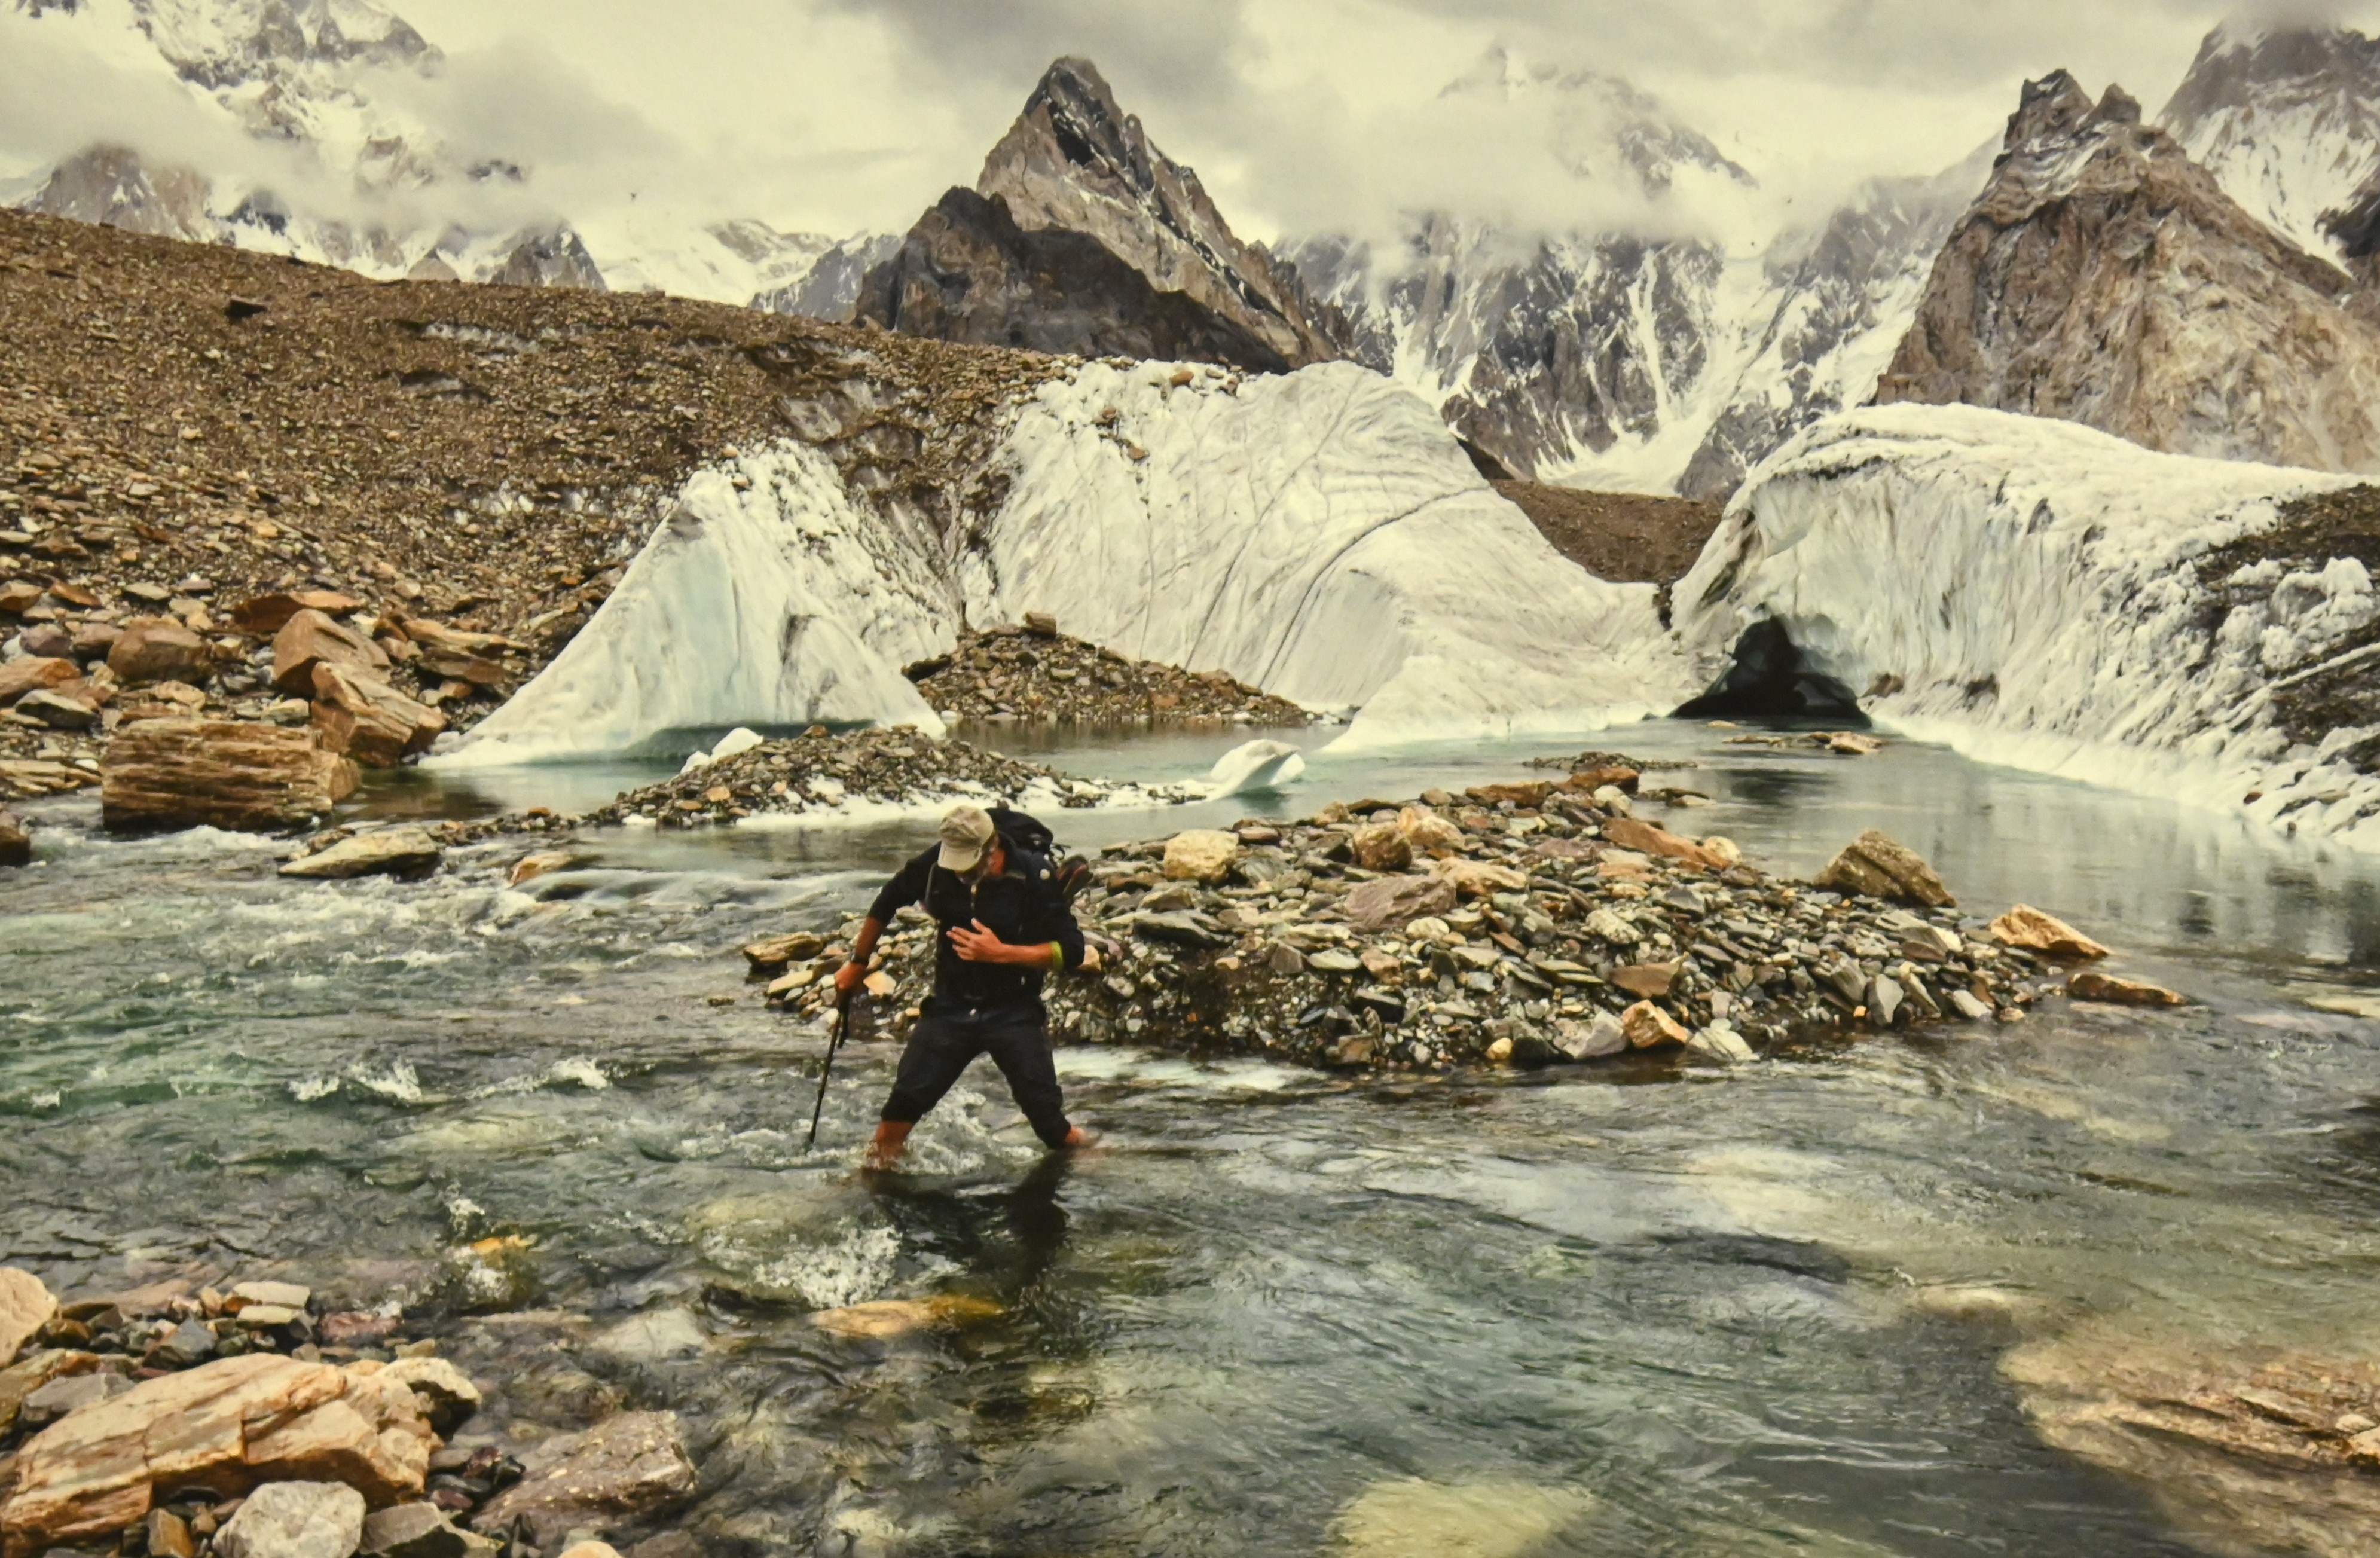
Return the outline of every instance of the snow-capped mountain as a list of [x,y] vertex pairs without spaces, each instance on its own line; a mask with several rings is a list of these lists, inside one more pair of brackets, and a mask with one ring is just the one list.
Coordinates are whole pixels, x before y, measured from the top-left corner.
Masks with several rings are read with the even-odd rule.
[[2380,472],[2380,326],[2350,301],[2356,286],[2341,269],[2301,250],[2240,208],[2168,133],[2142,123],[2139,104],[2113,86],[2097,103],[2062,70],[2026,86],[1990,184],[1945,244],[1913,324],[1879,386],[1880,400],[1961,403],[2077,421],[2165,452],[2347,471]]
[[974,190],[952,189],[919,219],[896,253],[872,271],[863,285],[857,313],[889,328],[946,339],[1028,346],[1050,351],[1178,357],[1280,371],[1341,356],[1330,320],[1319,313],[1293,272],[1235,236],[1192,169],[1171,159],[1151,142],[1138,118],[1123,112],[1091,62],[1068,56],[1050,66],[1012,126],[989,154]]
[[[381,89],[390,73],[431,75],[443,65],[442,54],[399,14],[370,0],[14,0],[18,15],[46,28],[72,29],[78,44],[122,69],[169,76],[198,103],[259,144],[258,171],[183,166],[152,146],[91,145],[23,181],[15,202],[54,215],[301,258],[375,275],[656,290],[740,304],[796,290],[844,247],[829,236],[782,232],[753,219],[692,224],[669,215],[597,213],[574,221],[539,200],[535,167],[502,158],[466,157]],[[847,297],[851,285],[830,276],[822,293]]]
[[1985,174],[1979,158],[1932,179],[1878,180],[1816,226],[1779,235],[1725,221],[1747,209],[1754,176],[1633,85],[1596,72],[1527,64],[1500,48],[1447,88],[1445,96],[1506,107],[1581,186],[1637,213],[1633,225],[1517,239],[1494,223],[1439,211],[1415,217],[1401,253],[1382,254],[1341,236],[1320,235],[1283,245],[1303,276],[1348,321],[1348,351],[1430,397],[1463,436],[1516,474],[1582,487],[1723,494],[1770,448],[1820,415],[1864,401],[1912,312],[1934,251]]
[[2302,27],[2267,29],[2228,23],[2212,31],[2157,121],[2240,207],[2309,253],[2337,260],[2344,255],[2325,217],[2350,205],[2360,188],[2380,169],[2380,42],[2344,29]]

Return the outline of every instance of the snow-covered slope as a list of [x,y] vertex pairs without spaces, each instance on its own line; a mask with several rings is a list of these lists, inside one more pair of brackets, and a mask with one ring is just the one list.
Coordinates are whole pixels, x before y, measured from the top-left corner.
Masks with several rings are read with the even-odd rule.
[[1867,400],[1913,313],[1934,254],[1988,173],[1989,149],[1937,176],[1874,180],[1821,222],[1778,233],[1752,196],[1754,177],[1645,92],[1600,72],[1524,64],[1500,48],[1446,90],[1471,113],[1507,114],[1519,155],[1549,151],[1605,222],[1519,242],[1494,222],[1439,211],[1415,216],[1398,252],[1325,234],[1283,247],[1310,286],[1345,319],[1348,354],[1400,379],[1441,408],[1450,425],[1518,475],[1580,487],[1706,495],[1730,492],[1750,466],[1811,420]]
[[2244,210],[2310,253],[2334,260],[2344,258],[2324,221],[2326,215],[2350,206],[2360,188],[2380,169],[2380,42],[2345,29],[2313,27],[2254,27],[2233,23],[2210,31],[2187,75],[2157,120]]
[[2312,834],[2380,850],[2380,604],[2371,579],[2380,494],[2345,476],[2157,454],[2070,423],[1962,407],[1894,406],[1848,413],[1809,429],[1754,474],[1675,596],[1678,628],[1700,675],[1714,679],[1750,625],[1775,618],[1815,670],[1869,696],[1865,706],[1884,724],[1989,761],[2238,809]]
[[990,462],[1008,477],[1005,502],[951,542],[852,501],[832,468],[790,441],[697,476],[604,607],[556,661],[441,762],[474,765],[619,752],[677,727],[866,719],[938,724],[897,667],[951,648],[960,627],[1054,611],[1074,633],[1123,653],[1231,674],[1313,706],[1361,711],[1342,742],[1384,745],[1529,731],[1580,731],[1666,710],[1692,688],[1685,666],[1658,624],[1651,586],[1605,584],[1557,555],[1526,517],[1487,487],[1426,402],[1351,363],[1245,381],[1206,368],[1177,386],[1172,364],[1084,365],[1024,399]]

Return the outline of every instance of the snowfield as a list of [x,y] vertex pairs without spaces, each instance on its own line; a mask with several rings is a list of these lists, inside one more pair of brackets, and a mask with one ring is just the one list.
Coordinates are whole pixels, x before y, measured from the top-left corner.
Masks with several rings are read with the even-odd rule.
[[942,728],[899,667],[951,649],[963,622],[985,626],[1050,610],[1069,632],[1118,652],[1201,670],[1218,668],[1313,708],[1358,712],[1342,744],[1378,746],[1483,736],[1585,732],[1664,712],[1695,688],[1684,661],[1658,623],[1652,586],[1607,584],[1558,555],[1522,513],[1486,485],[1429,405],[1378,375],[1345,362],[1244,381],[1213,369],[1154,364],[1087,365],[1023,403],[996,457],[1012,478],[1002,509],[956,549],[853,503],[831,464],[793,440],[698,471],[601,611],[547,669],[435,762],[480,766],[621,753],[680,728],[871,721]]
[[2194,559],[2271,530],[2289,500],[2358,485],[2355,477],[2154,453],[2074,424],[1961,407],[1894,406],[1843,414],[1810,428],[1758,468],[1675,595],[1677,628],[1705,683],[1723,670],[1737,638],[1753,621],[1777,617],[1814,667],[1852,687],[1880,724],[1975,758],[2250,814],[2295,831],[2380,850],[2380,780],[2342,760],[2380,727],[2344,726],[2313,746],[2290,739],[2275,715],[2275,691],[2370,651],[2335,649],[2380,615],[2367,570],[2350,557],[2305,572],[2265,558],[2204,580]]

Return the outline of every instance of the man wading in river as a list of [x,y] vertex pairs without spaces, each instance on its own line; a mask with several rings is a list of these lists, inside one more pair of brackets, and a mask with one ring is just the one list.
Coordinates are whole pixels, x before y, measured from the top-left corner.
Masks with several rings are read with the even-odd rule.
[[883,929],[902,907],[920,904],[938,923],[934,988],[908,1040],[867,1161],[871,1168],[892,1167],[916,1123],[935,1106],[974,1059],[989,1053],[1038,1136],[1051,1150],[1087,1145],[1092,1136],[1067,1122],[1054,1068],[1040,992],[1046,974],[1083,966],[1085,946],[1051,861],[1001,833],[989,814],[974,805],[953,807],[940,826],[940,843],[909,860],[879,893],[859,931],[849,961],[836,975],[837,997],[847,997],[862,980]]

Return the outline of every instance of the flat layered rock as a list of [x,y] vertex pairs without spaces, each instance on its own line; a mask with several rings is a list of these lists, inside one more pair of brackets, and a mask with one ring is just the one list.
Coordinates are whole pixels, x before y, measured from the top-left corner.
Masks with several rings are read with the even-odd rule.
[[200,1488],[224,1496],[241,1495],[270,1482],[343,1482],[374,1505],[421,1493],[434,1439],[413,1392],[400,1383],[272,1354],[257,1352],[145,1382],[125,1394],[75,1412],[24,1445],[12,1497],[0,1509],[0,1556],[21,1558],[112,1535],[145,1519],[159,1491]]
[[312,732],[259,724],[191,720],[151,720],[121,729],[103,764],[103,817],[110,829],[176,828],[203,825],[243,831],[270,831],[295,826],[326,815],[356,788],[358,777],[354,763],[323,748]]
[[307,880],[346,880],[370,875],[421,876],[434,870],[442,858],[442,846],[424,828],[402,827],[353,836],[311,854],[284,863],[278,875]]
[[1816,879],[1815,885],[1828,890],[1933,907],[1955,907],[1956,900],[1925,858],[1879,831],[1871,829],[1844,848]]
[[38,1277],[15,1267],[0,1267],[0,1368],[13,1363],[21,1350],[57,1315],[58,1302]]
[[2091,970],[2077,971],[2068,981],[2067,993],[2073,999],[2098,1003],[2155,1007],[2185,1005],[2186,998],[2175,991],[2152,983],[2123,979]]
[[445,718],[435,710],[400,692],[389,681],[364,669],[326,660],[316,663],[311,668],[312,723],[327,747],[370,767],[394,767],[424,752],[447,727]]
[[329,663],[377,676],[388,669],[389,658],[377,643],[317,610],[300,609],[276,632],[273,646],[273,685],[285,694],[298,697],[313,696],[315,667]]
[[2076,960],[2098,959],[2108,955],[2110,950],[2052,915],[2020,903],[1994,920],[1988,929],[1992,936],[2003,944],[2021,947],[2054,957]]
[[206,639],[171,617],[136,617],[124,624],[106,653],[107,667],[126,684],[171,681],[188,683],[205,680],[212,659]]

